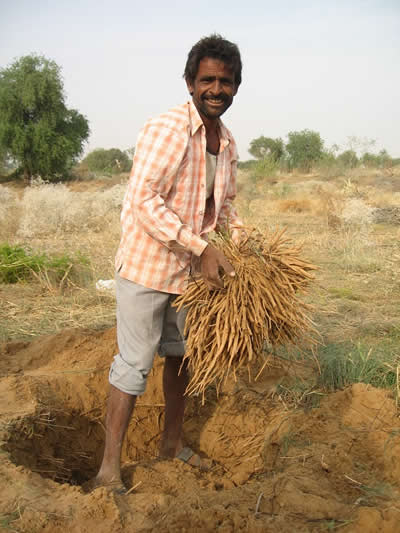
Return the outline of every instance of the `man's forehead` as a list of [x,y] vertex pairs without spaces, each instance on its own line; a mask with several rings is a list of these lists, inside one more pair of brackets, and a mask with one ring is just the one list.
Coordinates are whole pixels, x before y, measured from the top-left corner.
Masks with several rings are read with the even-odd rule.
[[235,76],[230,66],[222,60],[217,58],[205,57],[200,60],[197,74],[203,75],[208,72],[218,73],[230,76]]

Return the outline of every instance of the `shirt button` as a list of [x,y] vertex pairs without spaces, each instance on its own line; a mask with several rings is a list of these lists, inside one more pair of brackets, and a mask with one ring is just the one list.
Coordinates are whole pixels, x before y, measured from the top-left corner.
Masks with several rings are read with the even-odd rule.
[[198,212],[200,213],[198,214],[203,215],[204,211],[203,212],[202,210]]

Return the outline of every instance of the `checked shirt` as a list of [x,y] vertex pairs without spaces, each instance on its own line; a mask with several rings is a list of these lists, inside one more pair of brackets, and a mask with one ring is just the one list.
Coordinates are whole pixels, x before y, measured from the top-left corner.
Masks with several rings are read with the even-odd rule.
[[197,110],[191,101],[148,121],[141,131],[137,141],[129,183],[124,199],[121,217],[122,235],[115,262],[116,268],[120,276],[149,288],[168,293],[179,294],[185,290],[191,267],[193,256],[200,256],[207,244],[207,234],[216,229],[229,226],[233,233],[238,231],[242,224],[232,204],[236,191],[237,151],[235,142],[229,130],[219,120],[220,149],[218,153],[213,195],[206,201],[206,140],[205,127]]

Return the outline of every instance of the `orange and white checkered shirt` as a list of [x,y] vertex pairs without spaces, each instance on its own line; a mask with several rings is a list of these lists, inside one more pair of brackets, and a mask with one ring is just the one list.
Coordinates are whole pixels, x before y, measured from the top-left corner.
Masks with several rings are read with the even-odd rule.
[[119,275],[146,287],[179,295],[185,289],[191,267],[192,255],[200,256],[207,244],[207,234],[215,229],[229,225],[231,229],[238,231],[242,224],[232,204],[236,191],[237,151],[235,142],[229,130],[219,121],[220,149],[218,154],[214,185],[214,194],[206,201],[206,140],[205,127],[197,110],[191,101],[147,122],[138,137],[129,183],[124,199],[121,217],[122,235],[115,263]]

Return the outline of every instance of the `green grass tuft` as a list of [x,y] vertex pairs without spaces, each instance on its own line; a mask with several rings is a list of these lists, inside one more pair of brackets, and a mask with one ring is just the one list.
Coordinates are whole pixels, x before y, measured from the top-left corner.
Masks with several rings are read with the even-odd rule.
[[395,388],[397,380],[396,369],[400,362],[400,358],[392,352],[382,351],[378,355],[370,348],[368,348],[360,343],[356,344],[348,342],[340,344],[335,342],[321,348],[318,357],[321,369],[321,374],[319,380],[319,385],[326,389],[331,390],[339,389],[351,384],[361,382],[383,388]]
[[22,281],[29,281],[35,278],[42,278],[49,285],[58,284],[74,274],[77,266],[84,267],[89,267],[89,260],[79,252],[72,257],[66,254],[49,257],[43,253],[34,253],[30,250],[19,246],[12,246],[6,243],[0,245],[0,283],[12,284]]

